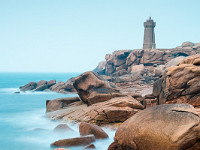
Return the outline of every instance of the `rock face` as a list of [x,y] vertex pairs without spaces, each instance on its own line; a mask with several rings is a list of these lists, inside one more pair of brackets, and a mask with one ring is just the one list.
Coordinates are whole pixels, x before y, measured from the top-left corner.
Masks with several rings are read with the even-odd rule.
[[55,110],[63,109],[63,108],[68,106],[70,104],[75,102],[80,101],[79,97],[71,97],[69,98],[59,98],[52,100],[47,100],[46,103],[46,112],[57,111]]
[[161,79],[158,80],[154,85],[153,92],[154,96],[157,96],[159,104],[170,103],[188,103],[194,106],[195,107],[200,107],[200,58],[200,54],[196,54],[198,55],[193,55],[186,58],[180,62],[177,66],[171,67],[165,70],[165,72]]
[[51,144],[52,147],[59,147],[70,146],[74,146],[87,145],[95,141],[95,139],[94,135],[87,135],[89,136],[76,137],[78,138],[65,139],[57,141]]
[[200,150],[200,118],[195,110],[191,105],[185,104],[163,104],[165,105],[160,105],[146,109],[137,113],[137,114],[130,118],[122,124],[120,126],[117,130],[115,136],[114,140],[115,142],[110,145],[109,150],[148,150],[182,150],[184,149],[191,150],[195,148]]
[[94,135],[96,139],[103,139],[108,138],[108,136],[106,132],[98,126],[92,124],[81,122],[79,125],[79,131],[80,135],[88,135],[92,134]]
[[114,97],[118,97],[123,96],[119,91],[115,89],[116,87],[116,86],[109,82],[105,80],[96,73],[95,73],[91,71],[90,72],[86,72],[82,74],[75,78],[74,85],[75,88],[78,93],[78,94],[82,101],[88,105],[95,104],[93,103],[103,102],[108,100]]
[[97,103],[90,106],[88,106],[82,102],[74,102],[64,109],[48,113],[47,112],[47,116],[53,119],[64,119],[68,120],[68,119],[80,122],[85,122],[94,124],[101,125],[124,122],[126,120],[132,116],[140,110],[144,108],[144,107],[140,102],[135,99],[131,97],[116,97],[104,102]]
[[149,49],[121,50],[115,51],[111,54],[106,54],[105,59],[103,66],[101,62],[99,65],[94,71],[101,74],[111,76],[111,81],[115,83],[120,87],[124,88],[124,85],[131,87],[138,85],[141,85],[146,84],[151,85],[163,74],[163,70],[180,62],[184,57],[197,54],[200,53],[200,43],[183,42],[182,46],[170,49]]

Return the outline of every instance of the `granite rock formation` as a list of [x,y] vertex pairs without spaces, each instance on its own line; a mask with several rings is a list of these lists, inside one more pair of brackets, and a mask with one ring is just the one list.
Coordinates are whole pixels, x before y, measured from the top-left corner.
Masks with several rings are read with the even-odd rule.
[[83,122],[82,121],[79,125],[79,131],[80,135],[88,135],[92,134],[94,135],[96,139],[103,139],[108,138],[108,136],[106,132],[98,126],[91,124]]
[[75,78],[74,83],[75,84],[73,84],[81,100],[88,105],[95,104],[93,103],[103,102],[115,97],[118,97],[123,96],[116,88],[116,86],[110,82],[105,80],[95,72],[90,71],[82,74]]
[[106,101],[93,104],[89,106],[81,101],[72,103],[67,107],[66,107],[61,110],[53,111],[54,112],[49,112],[45,115],[53,119],[73,120],[79,122],[85,122],[99,125],[112,124],[117,123],[121,123],[123,122],[141,110],[145,107],[138,101],[132,97],[128,96],[124,97],[116,97]]
[[158,102],[159,104],[170,103],[188,103],[194,106],[195,107],[200,107],[200,54],[196,54],[198,55],[193,55],[188,57],[180,62],[177,66],[169,67],[171,68],[166,69],[164,75],[159,80],[155,82],[153,90],[153,94],[158,98]]
[[[111,81],[116,82],[127,82],[122,78],[126,78],[130,77],[130,79],[134,77],[135,81],[138,76],[139,76],[138,82],[140,79],[140,82],[134,84],[147,84],[152,83],[158,79],[164,69],[181,61],[181,58],[177,59],[176,59],[170,63],[168,63],[171,60],[177,57],[184,57],[197,54],[200,53],[200,43],[198,43],[184,42],[182,45],[175,48],[169,49],[147,49],[123,50],[119,50],[105,56],[105,60],[103,64],[102,61],[96,69],[95,68],[95,72],[96,72],[103,75],[107,75],[112,76]],[[165,65],[167,62],[168,64],[169,65]]]
[[25,85],[20,87],[20,90],[23,91],[33,91],[31,92],[38,91],[47,91],[47,90],[60,93],[68,93],[73,92],[75,93],[76,91],[74,87],[73,86],[74,78],[70,78],[67,82],[61,82],[61,81],[56,83],[56,80],[51,80],[47,82],[48,81],[42,80],[38,82],[31,82]]
[[187,104],[163,104],[165,105],[160,105],[146,109],[137,113],[137,114],[130,118],[122,124],[120,126],[117,130],[115,135],[114,142],[109,146],[108,150],[150,150],[164,150],[162,149],[169,150],[193,150],[200,149],[200,118],[195,110],[191,105]]
[[49,112],[65,108],[66,107],[72,103],[79,101],[80,101],[79,97],[70,97],[66,98],[59,98],[52,100],[46,100],[46,112]]
[[71,146],[75,146],[86,145],[90,144],[96,140],[94,136],[95,135],[86,135],[88,136],[83,136],[75,138],[65,139],[56,141],[50,145],[53,147],[60,147]]

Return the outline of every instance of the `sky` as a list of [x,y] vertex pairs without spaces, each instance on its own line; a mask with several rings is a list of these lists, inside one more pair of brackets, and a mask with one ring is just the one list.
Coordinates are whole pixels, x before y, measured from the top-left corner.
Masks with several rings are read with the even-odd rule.
[[97,66],[100,61],[105,60],[105,55],[116,50],[133,49],[142,49],[144,30],[143,22],[150,17],[156,22],[155,32],[156,44],[157,48],[173,48],[182,44],[182,42],[189,41],[196,43],[200,42],[200,13],[199,11],[200,1],[198,0],[113,0],[0,0],[0,72],[82,72],[92,70]]

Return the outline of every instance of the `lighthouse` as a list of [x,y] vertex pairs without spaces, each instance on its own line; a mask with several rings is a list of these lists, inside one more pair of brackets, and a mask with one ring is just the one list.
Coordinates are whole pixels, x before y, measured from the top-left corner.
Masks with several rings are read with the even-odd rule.
[[154,29],[156,25],[156,24],[151,18],[150,16],[149,19],[144,22],[144,28],[145,26],[144,35],[143,49],[153,49],[151,48],[155,49],[156,48],[155,39],[155,34]]

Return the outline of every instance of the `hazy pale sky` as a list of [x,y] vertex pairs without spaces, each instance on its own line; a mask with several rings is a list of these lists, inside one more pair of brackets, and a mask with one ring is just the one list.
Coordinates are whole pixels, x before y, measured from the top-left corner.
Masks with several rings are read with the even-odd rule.
[[0,52],[1,56],[0,61],[0,72],[81,72],[91,70],[95,68],[100,60],[104,60],[105,55],[116,50],[129,49],[135,49],[142,48],[144,30],[143,23],[150,15],[156,23],[155,33],[157,48],[170,48],[178,46],[185,41],[200,42],[200,14],[199,10],[200,0],[0,0]]

